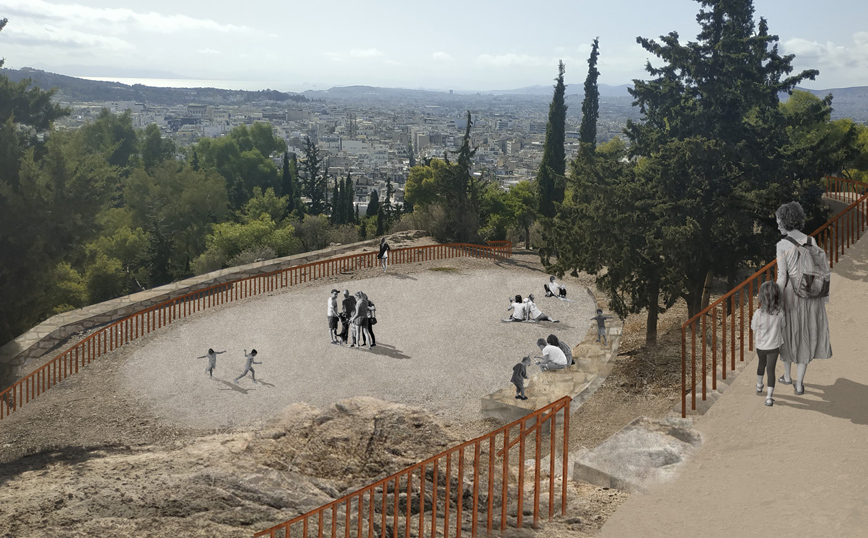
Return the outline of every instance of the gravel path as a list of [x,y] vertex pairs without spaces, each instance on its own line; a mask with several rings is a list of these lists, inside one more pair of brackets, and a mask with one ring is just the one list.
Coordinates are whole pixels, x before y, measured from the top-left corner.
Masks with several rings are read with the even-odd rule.
[[[479,398],[508,384],[513,365],[525,354],[538,354],[536,339],[552,333],[574,346],[586,332],[595,304],[579,282],[565,279],[573,302],[544,298],[540,291],[547,276],[518,257],[501,264],[464,258],[395,267],[395,274],[319,282],[226,306],[163,329],[132,352],[117,372],[117,382],[158,418],[180,428],[243,428],[260,426],[291,403],[304,402],[320,407],[354,396],[369,396],[425,408],[446,419],[465,421],[481,419]],[[326,303],[331,288],[365,291],[377,307],[376,347],[369,351],[331,345],[327,336]],[[507,295],[534,293],[541,310],[562,322],[558,323],[510,324],[499,321],[507,316]],[[257,381],[255,385],[248,376],[235,385],[232,380],[244,370],[244,349],[258,349]],[[210,347],[228,352],[219,356],[213,380],[204,372],[207,360],[198,358]]]

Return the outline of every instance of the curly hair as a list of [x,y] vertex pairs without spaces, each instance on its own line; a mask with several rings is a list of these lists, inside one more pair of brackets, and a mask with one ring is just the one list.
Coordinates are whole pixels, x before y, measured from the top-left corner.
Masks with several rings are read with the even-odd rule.
[[794,229],[801,231],[804,226],[806,218],[805,212],[800,203],[796,201],[793,201],[780,206],[775,213],[775,215],[785,230],[790,231]]
[[776,314],[782,310],[783,306],[783,298],[776,283],[771,281],[766,281],[761,284],[758,294],[758,298],[760,303],[760,309],[769,314]]

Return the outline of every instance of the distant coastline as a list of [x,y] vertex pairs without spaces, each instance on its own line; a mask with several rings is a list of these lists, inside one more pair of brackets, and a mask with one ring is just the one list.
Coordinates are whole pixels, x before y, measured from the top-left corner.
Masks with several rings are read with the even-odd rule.
[[210,88],[226,90],[247,91],[258,91],[269,89],[287,92],[301,92],[313,88],[309,86],[297,85],[279,85],[275,87],[275,82],[210,79],[155,78],[113,77],[75,76],[75,78],[100,82],[114,82],[130,86],[139,85],[161,88]]

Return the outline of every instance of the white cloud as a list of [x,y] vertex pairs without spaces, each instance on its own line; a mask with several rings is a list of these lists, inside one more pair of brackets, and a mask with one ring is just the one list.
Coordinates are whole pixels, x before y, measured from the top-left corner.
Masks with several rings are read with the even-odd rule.
[[131,44],[115,36],[106,36],[78,31],[73,29],[59,27],[48,24],[39,25],[23,23],[21,24],[9,24],[3,33],[8,36],[10,43],[20,43],[26,45],[60,45],[64,47],[79,48],[98,48],[116,51],[121,50],[127,50],[133,48]]
[[435,60],[451,60],[452,56],[445,52],[439,51],[432,53],[432,58]]
[[523,54],[508,53],[500,55],[482,54],[477,57],[477,64],[501,67],[524,66],[548,66],[553,62],[549,59]]
[[367,58],[380,57],[384,55],[384,53],[376,48],[371,48],[367,49],[354,49],[349,52],[349,56],[353,58]]
[[853,43],[849,45],[840,45],[830,41],[823,43],[798,38],[794,38],[783,42],[782,47],[783,52],[796,55],[796,59],[800,64],[815,63],[819,69],[824,66],[834,69],[868,69],[868,32],[860,32],[853,35]]
[[61,27],[95,31],[111,34],[122,34],[132,30],[166,34],[194,30],[206,30],[224,33],[248,33],[253,31],[249,27],[230,24],[222,24],[210,19],[200,19],[182,15],[166,15],[154,12],[141,13],[125,8],[95,8],[74,4],[56,4],[40,0],[4,0],[5,16],[11,16],[15,19],[46,26],[55,25]]
[[220,51],[208,48],[204,48],[206,49],[202,49],[195,51],[200,54],[211,55],[216,55],[221,54]]

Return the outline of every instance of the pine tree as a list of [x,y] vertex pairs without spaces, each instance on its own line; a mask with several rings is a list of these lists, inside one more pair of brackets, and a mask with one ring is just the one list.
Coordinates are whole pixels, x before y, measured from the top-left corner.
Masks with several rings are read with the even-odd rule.
[[591,148],[596,146],[597,125],[599,114],[599,91],[597,81],[600,74],[596,67],[599,54],[598,42],[599,38],[595,38],[592,45],[592,49],[588,61],[589,68],[587,77],[584,84],[584,96],[582,106],[582,118],[579,130],[579,135],[580,143],[585,144],[589,144]]
[[565,139],[566,115],[564,75],[565,67],[561,60],[558,67],[559,73],[556,82],[553,99],[550,105],[543,156],[537,175],[537,185],[539,200],[539,213],[545,217],[552,218],[555,214],[555,203],[563,202],[564,190],[564,176],[566,168],[565,153]]

